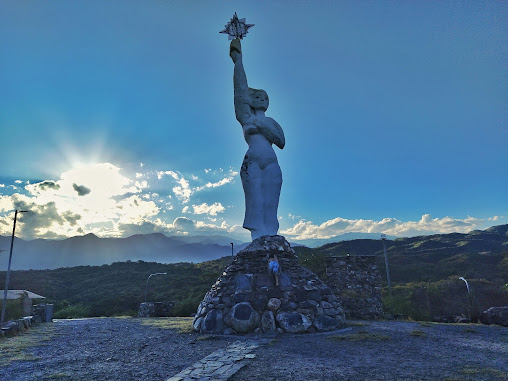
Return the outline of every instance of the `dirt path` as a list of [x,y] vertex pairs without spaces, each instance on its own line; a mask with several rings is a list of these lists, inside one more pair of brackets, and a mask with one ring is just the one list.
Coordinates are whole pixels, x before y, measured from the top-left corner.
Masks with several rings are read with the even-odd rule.
[[[348,330],[333,334],[282,335],[254,351],[256,357],[232,377],[231,381],[287,380],[508,380],[508,329],[494,326],[427,324],[381,321],[356,323]],[[24,350],[20,361],[5,362],[5,342],[0,345],[0,381],[53,380],[81,380],[164,381],[213,352],[225,348],[236,340],[252,339],[256,336],[235,336],[211,338],[190,333],[179,333],[175,330],[142,325],[139,319],[107,319],[66,320],[58,321],[49,326],[40,325],[47,333],[38,333],[38,329],[14,339],[28,340],[43,335],[50,335],[50,341],[35,341],[36,346]]]

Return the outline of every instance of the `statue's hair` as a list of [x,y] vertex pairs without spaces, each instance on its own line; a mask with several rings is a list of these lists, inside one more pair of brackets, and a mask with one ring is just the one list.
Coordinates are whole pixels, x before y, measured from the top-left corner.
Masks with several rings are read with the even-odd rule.
[[251,100],[252,100],[257,93],[261,93],[265,94],[268,100],[268,104],[269,103],[269,99],[268,95],[266,91],[262,89],[258,89],[250,88],[249,86],[248,90],[249,96]]
[[248,88],[249,94],[251,97],[256,94],[256,93],[261,92],[267,95],[268,96],[267,92],[265,90],[261,89],[256,89],[248,87],[250,88]]

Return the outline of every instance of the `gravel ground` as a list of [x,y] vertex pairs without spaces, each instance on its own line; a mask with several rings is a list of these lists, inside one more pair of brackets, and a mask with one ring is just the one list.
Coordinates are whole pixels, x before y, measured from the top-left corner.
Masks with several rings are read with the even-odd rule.
[[[508,328],[492,326],[428,324],[394,321],[376,321],[372,322],[353,322],[351,328],[331,334],[281,335],[254,352],[258,356],[232,377],[231,381],[289,380],[508,380]],[[177,333],[177,331],[141,325],[139,319],[105,319],[64,320],[54,322],[53,338],[43,345],[33,347],[29,351],[38,359],[31,361],[15,361],[7,366],[0,367],[0,381],[51,380],[83,380],[162,381],[179,372],[196,361],[242,337],[225,336],[204,340],[202,335]]]
[[187,333],[182,334],[172,330],[141,325],[139,319],[121,318],[101,318],[99,319],[61,320],[53,322],[56,333],[51,341],[42,346],[34,347],[31,351],[38,360],[32,361],[15,361],[8,366],[0,368],[0,381],[57,380],[75,380],[98,381],[113,380],[132,381],[136,380],[151,381],[165,380],[201,358],[235,340],[196,340],[200,335]]
[[[351,330],[330,335],[320,334],[281,336],[270,345],[257,352],[257,364],[245,367],[232,377],[230,381],[279,380],[448,380],[508,380],[508,328],[474,325],[461,325],[418,323],[394,321],[372,321],[370,322],[353,322]],[[341,341],[331,337],[342,337]]]

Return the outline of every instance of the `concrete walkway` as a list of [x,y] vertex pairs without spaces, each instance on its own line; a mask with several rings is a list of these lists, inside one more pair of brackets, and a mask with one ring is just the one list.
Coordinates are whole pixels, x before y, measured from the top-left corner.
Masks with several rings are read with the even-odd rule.
[[239,370],[246,365],[248,360],[257,357],[252,352],[261,345],[266,344],[267,340],[247,340],[245,341],[236,341],[224,349],[220,349],[214,352],[167,380],[168,381],[202,381],[227,380]]

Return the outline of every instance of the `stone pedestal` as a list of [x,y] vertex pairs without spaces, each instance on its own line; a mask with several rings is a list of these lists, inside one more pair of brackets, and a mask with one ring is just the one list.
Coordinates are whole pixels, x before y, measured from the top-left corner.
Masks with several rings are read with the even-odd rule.
[[[344,313],[338,300],[329,288],[313,273],[299,264],[295,253],[283,236],[275,236],[264,236],[255,240],[237,255],[205,296],[198,308],[193,323],[194,330],[204,333],[223,333],[274,332],[278,330],[291,333],[336,330],[344,321]],[[275,286],[275,279],[273,274],[268,273],[268,254],[276,254],[280,265],[279,286]]]

